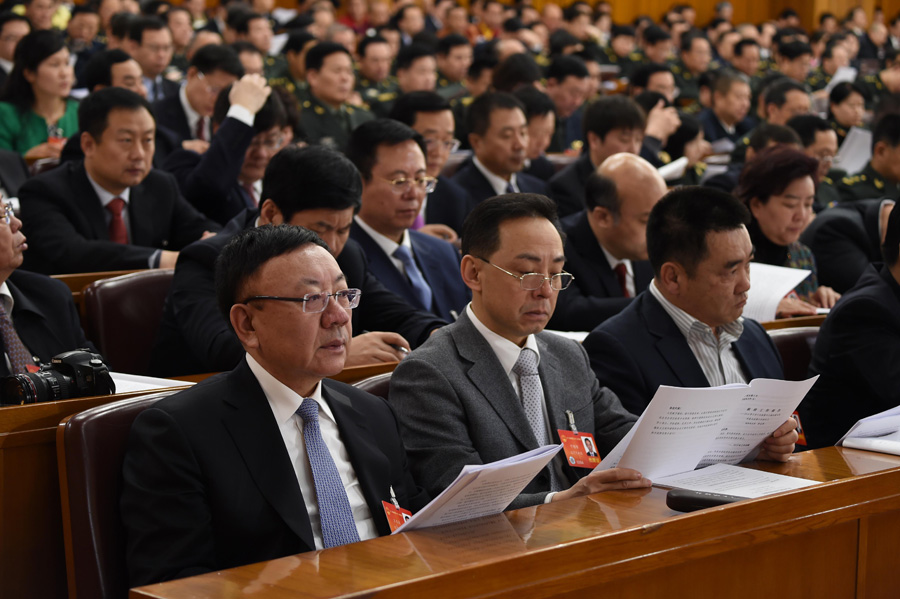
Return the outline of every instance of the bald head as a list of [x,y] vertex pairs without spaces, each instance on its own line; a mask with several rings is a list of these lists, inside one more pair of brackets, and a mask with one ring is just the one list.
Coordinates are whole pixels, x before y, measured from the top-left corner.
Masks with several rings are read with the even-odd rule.
[[619,260],[647,260],[646,225],[651,210],[666,192],[666,183],[650,163],[636,155],[628,153],[619,153],[608,157],[586,183],[586,202],[589,223],[601,246]]

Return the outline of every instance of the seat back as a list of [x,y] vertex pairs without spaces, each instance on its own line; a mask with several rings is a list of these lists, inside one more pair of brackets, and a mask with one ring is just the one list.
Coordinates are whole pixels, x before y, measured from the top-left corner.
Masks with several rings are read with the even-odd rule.
[[132,423],[140,412],[174,391],[166,391],[110,403],[68,417],[61,422],[57,430],[57,448],[69,599],[124,599],[128,593],[127,571],[125,560],[125,533],[119,513],[119,500],[122,488],[122,469],[127,440]]
[[795,381],[808,379],[808,370],[814,345],[819,331],[819,327],[792,327],[767,331],[772,339],[781,356],[784,367],[785,379]]
[[148,374],[150,357],[162,317],[164,303],[170,289],[174,271],[170,269],[156,269],[137,272],[94,282],[84,290],[86,333],[106,359],[111,369],[118,372],[137,374]]
[[388,396],[392,371],[386,373],[380,374],[364,379],[352,385],[371,394],[387,400]]

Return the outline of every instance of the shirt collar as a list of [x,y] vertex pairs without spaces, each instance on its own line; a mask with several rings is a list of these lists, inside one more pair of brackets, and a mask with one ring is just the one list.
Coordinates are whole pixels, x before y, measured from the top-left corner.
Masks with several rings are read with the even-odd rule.
[[11,315],[14,305],[14,299],[11,294],[9,287],[5,280],[0,286],[0,302],[7,313],[7,314]]
[[512,184],[515,189],[519,190],[516,180],[516,174],[514,173],[510,176],[510,180],[507,181],[488,170],[486,166],[476,157],[473,156],[473,163],[478,170],[485,176],[497,195],[502,195],[507,193],[507,185]]
[[[273,376],[247,352],[246,357],[248,365],[259,383],[268,401],[277,422],[280,425],[289,421],[300,407],[304,398],[289,388]],[[335,422],[330,406],[323,400],[321,380],[309,396],[319,404],[319,417],[324,416]]]
[[126,188],[121,194],[117,195],[113,194],[102,187],[94,180],[92,178],[86,169],[85,173],[92,187],[100,200],[101,204],[104,208],[115,198],[120,198],[124,201],[126,205],[129,203],[130,192],[130,188]]
[[394,253],[401,245],[405,247],[412,253],[412,247],[408,230],[404,230],[403,236],[400,244],[385,236],[375,230],[358,216],[357,214],[354,218],[357,225],[359,225],[365,232],[371,236],[376,243],[389,257],[393,257]]
[[8,74],[13,70],[14,64],[10,61],[4,59],[0,59],[0,68],[1,68]]
[[[692,331],[701,331],[705,330],[714,333],[713,329],[678,307],[668,300],[658,289],[655,277],[649,286],[649,291],[673,320],[685,339],[689,339]],[[741,335],[743,331],[743,317],[737,319],[718,328],[719,332],[724,333],[733,338],[732,341],[736,341]]]
[[470,303],[466,309],[466,313],[478,332],[481,334],[488,343],[500,362],[507,376],[510,374],[517,361],[522,350],[526,348],[533,350],[537,356],[537,363],[540,364],[540,352],[537,344],[535,334],[528,335],[524,347],[520,347],[503,337],[494,332],[481,322],[475,314]]
[[192,136],[194,135],[197,129],[197,124],[201,117],[199,113],[193,109],[188,100],[186,94],[186,86],[182,85],[179,90],[179,96],[180,102],[186,116],[188,122],[189,130]]
[[620,260],[616,258],[603,246],[598,243],[605,257],[608,262],[611,269],[614,270],[620,263],[625,264],[627,272],[630,274],[632,273],[632,265],[630,260],[626,259]]

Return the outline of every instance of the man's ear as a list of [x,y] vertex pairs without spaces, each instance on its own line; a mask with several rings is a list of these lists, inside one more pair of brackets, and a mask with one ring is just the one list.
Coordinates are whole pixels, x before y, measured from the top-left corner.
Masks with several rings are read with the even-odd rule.
[[605,228],[611,228],[615,223],[615,218],[607,207],[595,206],[589,214],[589,218],[600,227]]
[[272,224],[273,225],[279,225],[285,222],[282,214],[280,210],[272,200],[268,198],[262,202],[260,209],[260,225]]
[[481,261],[468,254],[461,259],[460,270],[463,281],[472,291],[482,291],[482,282],[480,277],[481,273]]
[[238,338],[245,349],[258,348],[259,344],[250,313],[250,308],[245,304],[234,304],[231,309],[229,314],[231,324]]
[[96,147],[97,143],[89,132],[83,131],[80,138],[80,142],[83,153],[87,156],[92,155]]
[[661,290],[671,295],[677,296],[681,293],[684,282],[686,278],[686,273],[683,267],[679,264],[675,262],[667,262],[662,265],[658,278],[656,278]]

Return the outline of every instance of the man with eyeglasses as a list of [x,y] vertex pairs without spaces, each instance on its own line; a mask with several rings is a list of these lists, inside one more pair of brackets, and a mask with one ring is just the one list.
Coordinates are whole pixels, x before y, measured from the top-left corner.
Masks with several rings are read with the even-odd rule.
[[[508,194],[484,200],[467,218],[462,235],[461,277],[472,292],[472,301],[457,321],[435,333],[427,344],[411,353],[393,373],[389,399],[398,415],[414,478],[433,496],[451,483],[464,465],[486,463],[509,457],[549,443],[560,443],[559,429],[592,433],[598,453],[605,455],[629,430],[637,418],[624,410],[615,395],[598,384],[591,371],[586,353],[577,343],[543,331],[553,313],[558,297],[573,281],[564,268],[563,236],[553,201],[537,194]],[[590,470],[570,467],[561,452],[508,507],[512,509],[613,489],[648,487],[651,483],[634,470],[616,469],[590,474]]]
[[212,126],[211,119],[216,101],[221,91],[236,81],[244,75],[244,69],[236,52],[230,47],[211,43],[198,49],[191,59],[184,84],[178,93],[156,102],[153,106],[154,114],[159,125],[175,133],[183,147],[200,153],[206,152],[212,136]]
[[140,65],[142,70],[144,86],[147,91],[147,98],[151,103],[170,97],[178,95],[179,84],[164,77],[163,73],[170,63],[174,52],[174,48],[171,33],[163,21],[156,17],[141,17],[132,24],[128,31],[128,39],[125,49]]
[[826,120],[816,115],[809,114],[795,116],[788,120],[786,126],[795,131],[800,139],[803,152],[819,161],[819,167],[816,178],[816,198],[813,208],[817,214],[827,207],[833,206],[839,203],[841,199],[835,183],[846,174],[843,170],[833,168],[833,163],[839,147],[839,143],[837,134]]
[[159,401],[139,415],[133,425],[124,460],[121,513],[127,536],[126,558],[130,586],[138,586],[346,544],[391,533],[383,501],[414,512],[428,503],[428,495],[413,481],[394,413],[385,401],[353,387],[327,379],[343,370],[351,343],[351,313],[367,296],[352,287],[324,242],[311,230],[285,225],[253,227],[236,234],[221,252],[216,275],[216,297],[221,315],[227,318],[244,351],[235,370],[203,381],[191,389]]
[[[390,114],[390,118],[406,124],[422,136],[426,147],[426,174],[436,180],[434,190],[427,195],[423,209],[424,225],[420,230],[453,241],[461,233],[464,220],[475,205],[467,191],[448,177],[442,176],[442,171],[449,158],[460,146],[460,141],[454,138],[455,122],[449,101],[432,91],[418,91],[401,95],[395,102]],[[452,229],[452,233],[436,229],[435,225],[443,225]]]
[[363,188],[360,208],[350,232],[350,237],[361,245],[367,256],[372,273],[389,289],[419,309],[431,312],[448,321],[453,321],[469,301],[469,293],[458,276],[459,258],[457,251],[446,241],[410,229],[418,216],[426,195],[434,189],[436,180],[428,175],[421,137],[412,128],[391,119],[377,119],[361,125],[351,133],[346,154],[362,174]]
[[168,157],[162,168],[174,174],[186,199],[209,218],[223,225],[245,209],[255,209],[259,204],[262,191],[262,179],[269,161],[286,143],[282,131],[287,122],[287,115],[279,94],[272,94],[262,75],[245,75],[242,79],[220,93],[212,114],[212,141],[207,151],[200,153],[186,149],[177,150]]

